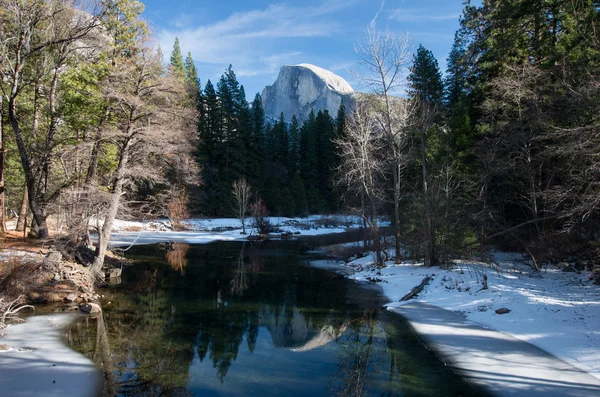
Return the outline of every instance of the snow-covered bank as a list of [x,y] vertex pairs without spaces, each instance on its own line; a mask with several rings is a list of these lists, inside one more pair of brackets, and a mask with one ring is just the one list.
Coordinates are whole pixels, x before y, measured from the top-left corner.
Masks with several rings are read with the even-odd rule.
[[9,351],[0,351],[0,395],[19,397],[42,396],[55,397],[70,396],[77,397],[94,396],[98,395],[101,388],[101,373],[91,361],[82,355],[68,348],[62,340],[65,330],[80,314],[62,314],[56,314],[30,317],[26,323],[11,326],[4,330],[5,336],[0,339],[0,344],[8,345]]
[[[255,233],[252,227],[253,221],[251,217],[246,220],[246,228],[248,235],[243,235],[240,220],[235,218],[219,218],[215,219],[189,219],[182,222],[187,231],[173,231],[171,224],[168,220],[163,220],[143,222],[137,222],[117,220],[114,225],[110,245],[116,247],[150,244],[170,241],[175,242],[183,242],[191,244],[205,244],[217,241],[230,241],[243,240],[250,235]],[[306,218],[294,218],[272,217],[268,218],[270,223],[278,231],[272,235],[276,237],[282,234],[311,236],[344,232],[351,229],[360,227],[360,218],[356,216],[311,216]]]
[[422,340],[446,363],[451,363],[454,369],[466,380],[491,392],[498,397],[560,397],[597,397],[600,393],[600,380],[533,345],[501,332],[468,323],[463,315],[422,302],[412,302],[390,310],[404,317]]
[[[565,273],[557,269],[546,269],[539,273],[531,275],[523,265],[518,262],[520,255],[497,254],[495,260],[496,266],[466,261],[460,262],[451,270],[425,267],[409,263],[394,265],[391,261],[384,269],[376,269],[373,256],[358,259],[346,264],[342,262],[338,266],[355,271],[349,278],[364,281],[375,281],[382,287],[385,294],[390,300],[389,309],[404,305],[399,300],[423,280],[425,276],[435,274],[432,281],[413,301],[425,302],[452,311],[464,314],[469,322],[500,331],[537,346],[580,369],[600,379],[600,287],[593,284],[586,272]],[[483,291],[481,282],[484,272],[488,279],[489,289]],[[504,316],[494,313],[497,308],[507,308],[512,311]]]

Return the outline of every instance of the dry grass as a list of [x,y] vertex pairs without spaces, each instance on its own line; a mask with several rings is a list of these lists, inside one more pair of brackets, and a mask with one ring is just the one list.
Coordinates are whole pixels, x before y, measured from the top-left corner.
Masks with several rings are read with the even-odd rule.
[[38,288],[47,283],[48,279],[48,275],[44,270],[42,272],[40,263],[28,260],[12,259],[0,265],[0,296],[7,301],[11,301],[20,297],[27,297],[31,291]]

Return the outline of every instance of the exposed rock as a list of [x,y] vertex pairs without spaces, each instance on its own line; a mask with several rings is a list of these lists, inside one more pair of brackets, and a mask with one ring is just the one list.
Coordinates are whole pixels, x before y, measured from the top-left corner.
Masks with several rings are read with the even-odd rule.
[[320,110],[327,110],[334,118],[342,101],[350,108],[354,103],[354,90],[343,78],[329,71],[310,64],[302,64],[293,66],[283,66],[275,83],[265,88],[262,93],[263,108],[267,117],[277,120],[282,112],[286,121],[290,121],[294,114],[300,122],[307,119],[312,109],[316,113]]
[[60,266],[63,256],[61,252],[50,252],[44,259],[43,264],[46,269],[50,270],[54,270],[60,267]]
[[10,346],[9,346],[5,344],[0,344],[0,351],[6,351],[10,350]]
[[511,310],[507,308],[500,308],[495,310],[496,314],[502,315],[503,314],[507,314],[511,312]]
[[74,302],[78,299],[78,295],[74,293],[71,293],[65,297],[65,300],[69,302]]
[[556,265],[559,269],[563,269],[570,266],[569,265],[569,264],[565,262],[561,262]]
[[61,279],[61,278],[60,274],[57,273],[53,275],[55,276],[53,277],[54,281],[60,281]]
[[90,314],[97,314],[102,312],[102,311],[101,307],[97,304],[93,303],[85,303],[81,305],[80,304],[79,308],[83,313]]
[[581,271],[585,270],[586,266],[586,264],[580,261],[579,261],[574,264],[574,266],[575,270],[580,271]]
[[113,278],[120,278],[122,274],[122,269],[118,268],[112,268],[114,269],[109,269],[107,273],[108,277],[112,279]]
[[576,269],[573,267],[569,265],[570,266],[567,266],[563,268],[562,269],[563,272],[576,272]]

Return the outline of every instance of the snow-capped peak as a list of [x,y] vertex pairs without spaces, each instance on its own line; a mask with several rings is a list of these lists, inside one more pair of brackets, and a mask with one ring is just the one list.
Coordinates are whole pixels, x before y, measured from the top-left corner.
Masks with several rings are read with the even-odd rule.
[[332,90],[339,93],[344,94],[350,94],[354,92],[353,88],[350,85],[346,80],[341,77],[330,71],[317,66],[310,64],[304,63],[296,65],[296,66],[305,68],[310,70],[323,80],[324,83]]

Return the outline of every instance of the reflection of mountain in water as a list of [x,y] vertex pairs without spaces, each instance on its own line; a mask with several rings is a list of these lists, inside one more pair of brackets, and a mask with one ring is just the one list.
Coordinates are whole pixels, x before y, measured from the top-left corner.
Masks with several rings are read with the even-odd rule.
[[338,327],[328,323],[321,326],[314,326],[311,320],[306,318],[296,307],[291,312],[291,318],[286,315],[287,311],[284,306],[278,313],[274,313],[267,306],[266,310],[260,313],[260,326],[267,329],[272,338],[273,346],[279,348],[288,348],[296,352],[300,352],[312,350],[325,345],[343,334],[347,328],[347,322]]

